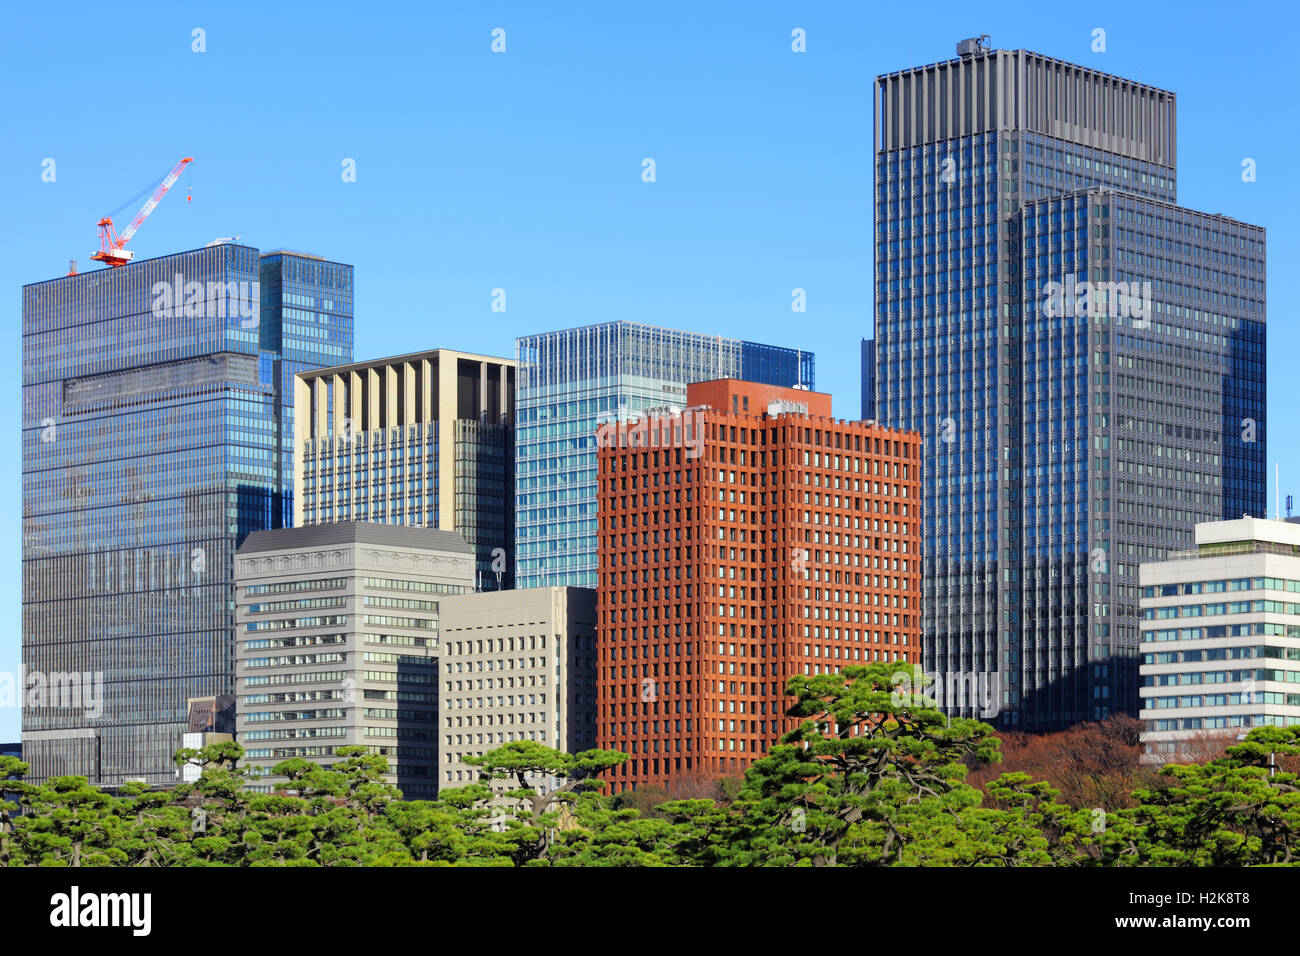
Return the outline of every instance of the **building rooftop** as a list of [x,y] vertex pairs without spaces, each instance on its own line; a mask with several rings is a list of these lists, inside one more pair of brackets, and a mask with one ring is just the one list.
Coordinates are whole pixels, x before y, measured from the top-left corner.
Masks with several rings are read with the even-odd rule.
[[274,256],[289,256],[323,262],[336,262],[322,256],[311,253],[282,248],[278,248],[260,253],[263,258]]
[[238,551],[239,555],[345,544],[369,544],[465,554],[473,554],[472,550],[458,532],[418,527],[371,522],[336,522],[294,528],[257,531],[250,533]]
[[1035,59],[1084,74],[1103,77],[1132,88],[1143,89],[1172,98],[1177,94],[1169,90],[1116,74],[1108,73],[1073,61],[1057,58],[1024,48],[1012,49],[991,47],[971,55],[959,55],[883,73],[877,75],[877,81],[896,77],[909,73],[931,70],[937,67],[953,63],[967,62],[1003,54],[1015,57]]
[[[1065,191],[1056,194],[1041,196],[1029,201],[1030,205],[1091,192],[1115,195],[1171,212],[1196,215],[1216,220],[1258,232],[1262,235],[1266,233],[1266,227],[1246,222],[1218,212],[1213,213],[1195,209],[1178,203],[1138,194],[1110,185],[1099,184]],[[1126,224],[1126,228],[1132,228],[1136,231],[1151,231],[1155,227],[1138,224]]]
[[454,349],[440,348],[393,356],[373,359],[346,364],[306,370],[296,373],[298,378],[305,380],[342,374],[342,373],[386,366],[427,359],[432,359],[442,353],[476,361],[483,361],[513,368],[516,364],[515,359],[462,351]]
[[[721,378],[687,384],[687,405],[711,407],[725,412],[739,411],[742,400],[745,414],[759,414],[766,410],[771,414],[797,412],[815,417],[832,417],[832,398],[828,393],[816,392],[809,389],[773,385],[732,378]],[[781,405],[781,412],[769,411],[769,405]]]
[[[255,247],[243,242],[227,242],[216,246],[206,245],[189,249],[182,249],[153,256],[137,258],[119,269],[134,269],[145,263],[171,258],[197,252],[203,252],[209,249],[240,248],[248,249],[260,257],[262,253]],[[110,276],[116,269],[92,263],[92,267],[82,268],[77,273],[60,275],[44,280],[23,284],[24,289],[35,287],[49,283],[62,282],[69,280],[86,281],[89,276]]]
[[1300,523],[1245,516],[1234,520],[1196,523],[1195,538],[1197,546],[1248,541],[1261,541],[1300,546]]
[[795,353],[803,352],[811,355],[811,350],[756,342],[719,334],[682,329],[677,327],[623,319],[616,319],[603,322],[599,322],[519,336],[516,341],[523,342],[575,332],[590,331],[598,329],[623,328],[639,333],[656,334],[663,333],[699,337],[730,346],[743,345],[760,346]]

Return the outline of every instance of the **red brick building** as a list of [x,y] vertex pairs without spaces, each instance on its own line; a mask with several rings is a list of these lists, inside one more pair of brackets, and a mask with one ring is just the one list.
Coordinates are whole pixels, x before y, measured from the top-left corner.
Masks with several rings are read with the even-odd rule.
[[831,417],[830,395],[725,379],[688,386],[686,410],[633,423],[602,425],[598,435],[599,503],[597,745],[629,753],[631,760],[608,774],[615,792],[637,785],[737,775],[793,726],[783,685],[793,675],[833,672],[846,665],[881,660],[919,662],[921,596],[920,435]]

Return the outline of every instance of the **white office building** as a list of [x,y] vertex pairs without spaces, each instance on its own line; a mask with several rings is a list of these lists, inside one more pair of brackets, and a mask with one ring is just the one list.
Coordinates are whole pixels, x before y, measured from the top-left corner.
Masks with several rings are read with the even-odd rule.
[[1248,518],[1195,525],[1196,549],[1141,566],[1141,689],[1144,760],[1155,763],[1176,759],[1195,743],[1215,736],[1230,744],[1256,726],[1300,724],[1300,522]]

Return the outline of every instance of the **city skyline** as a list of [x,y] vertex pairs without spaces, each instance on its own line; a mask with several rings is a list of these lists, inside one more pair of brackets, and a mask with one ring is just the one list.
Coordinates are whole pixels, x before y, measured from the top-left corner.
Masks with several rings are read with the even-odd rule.
[[[327,232],[309,217],[303,217],[300,223],[286,230],[288,234],[283,236],[271,235],[269,224],[264,226],[268,233],[265,237],[259,235],[254,244],[268,246],[273,243],[262,239],[278,241],[293,247],[299,247],[334,260],[350,263],[356,267],[362,292],[357,311],[360,320],[356,356],[365,359],[382,355],[391,355],[431,348],[452,348],[491,354],[510,355],[508,345],[517,335],[539,332],[552,328],[566,328],[606,319],[612,301],[588,301],[589,297],[599,299],[601,292],[608,292],[611,286],[602,284],[595,296],[573,294],[561,301],[558,287],[551,288],[545,299],[548,311],[535,310],[538,296],[522,297],[518,294],[520,287],[507,279],[493,280],[486,275],[492,268],[485,264],[468,276],[463,286],[450,283],[446,279],[435,276],[432,281],[445,283],[429,290],[430,279],[407,272],[394,272],[394,265],[382,263],[382,255],[376,252],[357,254],[350,238],[344,235],[345,229],[341,228]],[[647,302],[636,302],[635,318],[657,324],[699,331],[706,334],[721,334],[749,340],[778,342],[782,344],[803,345],[802,339],[808,335],[807,348],[819,356],[819,388],[834,395],[842,410],[849,411],[854,408],[853,397],[857,392],[857,343],[860,337],[871,332],[868,316],[871,305],[871,271],[859,265],[852,284],[856,287],[851,296],[839,296],[840,304],[852,301],[852,307],[840,309],[837,317],[833,307],[828,316],[823,310],[835,299],[827,300],[824,291],[820,293],[817,281],[799,282],[792,277],[789,281],[783,281],[778,288],[774,281],[760,296],[772,300],[770,306],[760,311],[768,317],[760,321],[772,323],[760,328],[756,319],[743,319],[740,313],[752,305],[756,293],[752,292],[742,296],[738,305],[725,302],[724,297],[703,295],[693,301],[698,302],[687,314],[665,308],[662,299],[658,300],[653,295],[645,297]],[[23,171],[24,177],[30,173],[34,186],[47,190],[47,194],[58,197],[58,215],[49,216],[49,225],[36,236],[31,249],[23,248],[18,255],[5,263],[4,274],[12,280],[16,277],[22,281],[10,282],[10,288],[48,276],[52,278],[62,272],[61,264],[69,255],[54,255],[53,246],[66,247],[70,253],[81,252],[83,245],[87,252],[92,245],[93,234],[88,224],[93,217],[87,211],[97,212],[130,192],[132,188],[148,178],[149,172],[154,166],[161,167],[175,159],[169,151],[170,144],[149,143],[150,149],[145,151],[142,145],[135,154],[109,164],[110,177],[100,180],[98,176],[90,176],[88,165],[82,162],[80,172],[77,163],[62,158],[57,144],[32,159],[28,164],[33,168]],[[1195,150],[1188,150],[1184,154],[1180,172],[1180,202],[1194,208],[1209,209],[1222,212],[1238,220],[1259,222],[1274,228],[1269,238],[1273,260],[1286,261],[1287,249],[1294,249],[1294,241],[1277,228],[1277,215],[1257,211],[1261,203],[1250,191],[1263,192],[1265,188],[1278,189],[1280,176],[1276,174],[1271,180],[1264,174],[1268,167],[1265,159],[1260,159],[1260,181],[1248,184],[1240,182],[1240,169],[1221,164],[1217,175],[1223,180],[1223,185],[1205,195],[1209,178],[1207,171],[1212,164],[1209,158],[1187,171],[1188,161]],[[1161,51],[1154,51],[1154,55],[1171,58],[1148,64],[1139,58],[1140,67],[1135,70],[1131,68],[1133,62],[1133,33],[1144,21],[1126,16],[1128,38],[1124,43],[1117,28],[1111,35],[1111,53],[1096,56],[1108,73],[1116,75],[1140,75],[1143,80],[1168,89],[1173,89],[1179,94],[1180,124],[1183,128],[1184,142],[1196,142],[1203,132],[1188,128],[1188,119],[1213,112],[1213,99],[1195,91],[1205,91],[1205,86],[1195,79],[1195,70],[1187,66],[1176,66],[1172,51],[1176,51],[1179,42],[1176,25],[1172,34],[1167,30],[1163,35],[1171,38],[1162,42]],[[1068,34],[1063,28],[1057,27],[1040,26],[1015,28],[1003,20],[1001,14],[991,14],[988,18],[990,22],[984,29],[993,34],[995,45],[1036,49],[1077,62],[1089,62],[1088,58],[1094,56],[1088,52],[1090,27],[1070,26]],[[226,228],[229,220],[215,220],[223,225],[209,229],[209,222],[205,222],[200,233],[196,233],[193,224],[184,225],[181,217],[187,213],[176,196],[167,202],[177,204],[174,209],[164,205],[136,243],[138,254],[142,257],[156,256],[173,249],[188,249],[201,245],[208,237],[240,231],[234,228]],[[823,18],[819,29],[818,19],[783,11],[778,15],[767,11],[767,19],[763,20],[764,28],[774,32],[762,39],[773,58],[779,54],[791,58],[794,63],[802,62],[789,49],[789,28],[804,26],[808,29],[809,43],[807,57],[809,62],[815,62],[819,55],[830,56],[833,50],[840,57],[846,56],[843,44],[834,45],[828,24]],[[953,42],[970,31],[946,26],[937,28],[931,24],[926,29],[926,55],[920,55],[921,44],[914,44],[911,57],[899,58],[895,49],[878,49],[870,55],[865,55],[859,50],[854,55],[864,61],[856,71],[857,75],[869,78],[876,73],[895,68],[900,59],[907,59],[914,63],[928,62],[949,56]],[[234,201],[242,209],[254,205],[242,198],[231,199],[233,186],[220,182],[227,171],[213,165],[205,165],[204,150],[196,146],[191,151],[199,157],[195,175],[195,208],[201,208],[206,201],[210,205],[229,205]],[[652,190],[658,187],[669,185],[670,179],[665,173],[674,166],[659,156],[659,180],[655,183],[641,183],[641,158],[655,155],[654,146],[642,146],[631,151],[625,158],[629,164],[626,170],[631,185]],[[431,329],[428,320],[430,310],[426,301],[421,307],[425,314],[425,322],[418,323],[402,320],[412,314],[403,310],[390,311],[387,306],[397,297],[410,295],[413,290],[423,297],[432,290],[431,298],[435,300],[433,314],[447,325],[435,324]],[[700,283],[700,273],[695,268],[687,267],[679,272],[659,272],[658,284],[666,288],[666,295],[670,300],[674,289],[687,288],[698,294],[703,290],[707,293],[707,284]],[[865,254],[869,260],[871,234],[869,228],[871,223],[868,188],[862,185],[856,196],[862,205],[862,219],[852,231],[855,237],[851,245],[857,254]],[[1279,430],[1272,433],[1275,457],[1288,454],[1287,447],[1296,443],[1287,441],[1285,419],[1279,412],[1279,406],[1275,401],[1271,407],[1274,416],[1280,420]],[[792,316],[789,310],[790,290],[797,285],[807,289],[809,311],[806,315]],[[49,153],[58,161],[58,178],[55,183],[43,184],[39,182],[39,160]],[[464,28],[467,43],[482,33],[482,45],[485,58],[489,40],[488,31],[497,24],[484,21],[480,31],[477,23],[465,22],[457,25]],[[294,208],[298,200],[297,193],[286,197],[267,196],[261,201],[272,208],[273,218],[280,218],[285,208]],[[616,274],[613,279],[615,289],[621,280],[625,289],[625,299],[635,298],[641,288],[648,287],[649,283],[644,277],[640,282],[627,283],[628,273],[613,270]],[[492,313],[490,306],[490,295],[492,290],[499,287],[504,288],[510,297],[509,311],[501,314]],[[335,160],[327,176],[314,172],[307,177],[322,184],[315,188],[324,189],[327,182],[333,188],[346,189],[349,185],[339,183],[337,171],[338,161]],[[399,234],[410,235],[413,224],[408,216],[391,203],[386,208],[394,212],[393,221]],[[1275,131],[1269,130],[1269,141],[1275,145],[1275,156],[1284,154],[1284,145],[1295,134],[1289,131]],[[768,195],[772,186],[744,175],[747,193],[750,197]],[[797,217],[804,203],[777,204],[766,208],[765,216],[784,213]],[[789,175],[779,179],[777,188],[796,189],[804,187],[809,179],[807,175]],[[868,93],[866,87],[860,87],[845,94],[838,102],[856,102],[860,108],[865,108]],[[12,640],[7,649],[10,655],[6,661],[4,652],[0,650],[0,669],[17,670],[16,640]],[[530,48],[519,39],[519,32],[512,29],[510,46],[505,58],[508,63],[515,63],[510,57]],[[8,720],[12,715],[0,713],[0,738],[17,737],[17,724]],[[51,200],[31,187],[23,193],[23,207],[30,210],[36,208],[30,204],[37,201],[48,204]],[[209,52],[203,55],[214,58],[220,49],[215,40],[220,34],[219,29],[208,26]],[[756,113],[751,108],[740,127],[753,132],[764,125],[756,121]],[[1287,302],[1287,280],[1280,282],[1274,280],[1275,302]],[[496,321],[502,324],[488,328],[474,328],[467,319],[481,314],[483,324]],[[757,28],[751,23],[743,28],[745,43],[755,42],[757,36]],[[1232,118],[1239,123],[1247,123],[1253,109],[1248,105]],[[832,256],[832,270],[846,270],[846,255]],[[1287,192],[1279,193],[1271,192],[1271,204],[1279,208],[1285,204]],[[367,166],[363,158],[360,162],[357,185],[364,185],[367,181]],[[188,25],[182,31],[178,24],[172,26],[179,34],[184,33],[184,55],[191,56],[188,46]],[[638,206],[630,218],[642,221],[647,214],[646,207]],[[610,259],[597,257],[592,261],[596,269],[610,265]],[[744,231],[745,223],[743,218],[727,232],[738,234]],[[1283,486],[1289,487],[1287,461],[1283,459]],[[494,214],[500,219],[502,209],[490,207],[485,218],[491,219]],[[373,202],[365,207],[365,213],[373,219],[376,211]],[[803,91],[818,88],[822,84],[810,82],[799,88]],[[21,127],[25,120],[30,123],[30,118],[19,116],[11,124]],[[71,185],[74,195],[63,198],[65,184]],[[1240,149],[1241,156],[1254,155],[1260,150]],[[360,215],[361,206],[349,206],[349,214]],[[1154,41],[1143,40],[1149,54],[1153,53]],[[725,285],[730,289],[736,288],[737,284],[733,275]],[[518,198],[517,186],[506,190],[514,198]],[[302,238],[314,228],[318,230],[315,238]],[[351,156],[356,150],[340,152],[339,159]],[[1268,500],[1270,514],[1272,509],[1273,496],[1271,485]],[[842,187],[846,180],[836,177],[835,182],[836,187]],[[776,25],[784,25],[789,20],[788,27],[782,32],[776,30]],[[84,269],[86,265],[83,252],[77,258],[81,260],[80,267]],[[480,230],[471,228],[469,232],[473,238],[479,235]],[[566,320],[557,316],[563,309],[570,318]],[[438,294],[449,289],[453,290],[453,294],[445,297]],[[521,299],[534,304],[526,309],[522,307]],[[830,159],[823,157],[817,168],[822,168]],[[1269,463],[1269,481],[1272,481],[1272,459]],[[352,199],[343,193],[343,202],[351,203]],[[582,310],[577,313],[572,311],[575,302]],[[277,205],[277,198],[288,199],[285,203]],[[707,63],[707,56],[702,55],[698,62]],[[673,178],[680,182],[680,172],[675,172]],[[673,277],[681,274],[681,282],[674,282]],[[861,142],[861,135],[854,133],[855,141]],[[693,53],[700,53],[701,49],[691,46]],[[798,273],[800,269],[787,269],[791,274]],[[1246,65],[1248,60],[1243,56],[1239,63]],[[754,266],[755,272],[748,275],[753,278],[760,266]],[[495,172],[501,173],[500,165],[493,167]],[[480,199],[488,193],[480,192],[476,194]],[[151,165],[140,166],[146,158]],[[1260,137],[1265,127],[1259,123]],[[1276,163],[1273,169],[1281,169],[1281,163]],[[7,734],[3,728],[12,727],[12,731]],[[1276,339],[1272,344],[1276,350],[1279,343]],[[1105,21],[1105,16],[1098,16],[1099,22]],[[859,161],[868,153],[859,153]],[[819,246],[820,240],[807,246]],[[864,129],[859,133],[868,134],[870,129]],[[710,177],[696,177],[697,182]],[[698,252],[699,247],[686,242]],[[602,187],[610,185],[607,181],[602,181]],[[845,291],[840,282],[838,292]],[[479,291],[471,293],[470,285]],[[755,322],[755,327],[749,327],[748,322]],[[530,288],[526,281],[521,288]],[[852,162],[845,162],[844,166],[852,166]],[[536,206],[530,206],[533,212],[537,212]],[[212,150],[208,150],[207,155],[213,156]],[[205,190],[210,190],[209,196],[205,196]],[[828,343],[837,343],[833,349]],[[491,69],[490,60],[485,68]],[[510,28],[510,23],[504,21],[506,27]],[[1158,35],[1150,31],[1147,36]],[[28,191],[34,195],[27,199]],[[621,304],[621,300],[615,300],[614,304]],[[673,202],[681,201],[678,195]],[[478,248],[472,241],[469,246]],[[834,288],[837,283],[831,283],[830,288]],[[488,256],[479,256],[485,261]],[[710,173],[718,172],[715,167]],[[864,120],[863,127],[869,126]],[[32,264],[41,262],[39,267]],[[788,155],[782,154],[787,161]]]

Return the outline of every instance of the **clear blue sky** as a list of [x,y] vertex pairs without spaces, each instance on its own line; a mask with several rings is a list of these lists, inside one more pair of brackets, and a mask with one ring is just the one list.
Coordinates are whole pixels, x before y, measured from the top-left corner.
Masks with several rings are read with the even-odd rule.
[[[1269,502],[1274,461],[1281,460],[1283,493],[1300,490],[1297,401],[1289,382],[1298,339],[1295,323],[1298,197],[1295,59],[1300,46],[1299,15],[1291,4],[1006,3],[993,13],[962,3],[660,3],[226,3],[202,12],[190,4],[18,5],[6,10],[0,52],[6,102],[0,113],[0,168],[5,212],[0,317],[11,345],[10,467],[0,472],[5,499],[0,670],[19,670],[21,572],[19,437],[21,285],[63,274],[74,257],[84,271],[97,244],[94,222],[190,154],[194,202],[170,193],[130,245],[142,258],[238,234],[251,246],[306,250],[356,266],[356,358],[438,347],[511,355],[518,334],[624,318],[814,350],[818,387],[833,394],[838,414],[856,418],[859,408],[858,341],[871,330],[871,88],[875,74],[950,57],[962,37],[988,32],[995,47],[1031,49],[1177,92],[1180,204],[1267,226],[1269,265]],[[18,738],[18,711],[0,709],[0,741]],[[807,290],[807,314],[789,311],[794,287]],[[1241,182],[1242,158],[1258,161],[1257,182]],[[807,53],[791,52],[792,29],[806,30]],[[507,312],[491,312],[491,291],[506,289]],[[506,30],[506,53],[491,53],[491,31]],[[195,27],[206,30],[206,53],[190,51]],[[356,160],[356,183],[341,181],[343,159]],[[657,182],[640,179],[645,157],[656,160]],[[1106,30],[1106,53],[1092,52],[1094,28]],[[55,159],[55,183],[41,182],[45,158]]]

